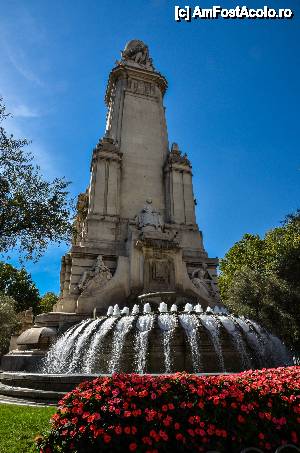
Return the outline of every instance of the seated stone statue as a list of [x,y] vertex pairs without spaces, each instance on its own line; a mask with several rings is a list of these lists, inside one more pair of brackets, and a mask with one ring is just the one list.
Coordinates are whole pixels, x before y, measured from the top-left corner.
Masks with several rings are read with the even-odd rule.
[[139,40],[132,40],[127,43],[123,52],[121,52],[122,58],[122,62],[132,62],[138,65],[144,66],[148,69],[153,70],[152,60],[149,56],[149,52],[148,47],[146,44]]
[[151,199],[146,199],[146,203],[140,213],[136,217],[136,223],[137,227],[143,231],[162,231],[164,226],[160,213],[153,208]]
[[108,280],[112,279],[112,275],[108,267],[104,264],[102,255],[98,255],[95,265],[92,269],[88,271],[84,271],[78,284],[78,288],[80,292],[83,292],[94,278],[99,277],[103,284]]

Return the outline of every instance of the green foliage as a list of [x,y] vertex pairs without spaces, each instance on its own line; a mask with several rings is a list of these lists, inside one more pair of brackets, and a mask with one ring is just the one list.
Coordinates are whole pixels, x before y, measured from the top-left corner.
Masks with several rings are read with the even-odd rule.
[[33,407],[10,405],[0,405],[0,453],[25,453],[36,452],[36,449],[34,440],[38,433],[42,432],[50,428],[49,420],[55,411],[55,407]]
[[226,306],[237,315],[243,315],[256,320],[281,337],[298,355],[300,351],[300,313],[299,309],[300,299],[300,210],[294,214],[288,215],[282,225],[267,232],[263,240],[256,235],[247,234],[228,251],[220,265],[221,274],[219,278],[219,283],[222,299]]
[[18,321],[17,316],[15,310],[15,302],[12,298],[7,296],[0,292],[0,357],[8,351],[9,344],[11,335],[18,325]]
[[292,284],[300,287],[300,209],[295,214],[291,214],[286,217],[283,223],[283,226],[270,230],[265,236],[265,241],[268,258],[268,266],[280,276]]
[[40,298],[38,289],[32,281],[30,276],[24,268],[20,270],[17,269],[11,265],[0,261],[0,291],[6,295],[12,297],[15,301],[15,308],[18,313],[31,307],[33,308],[33,312],[36,313],[39,311],[39,304]]
[[260,273],[263,269],[265,264],[264,261],[264,241],[260,239],[258,235],[245,234],[242,239],[233,246],[226,254],[220,263],[220,268],[221,274],[219,278],[219,284],[221,296],[225,301],[228,297],[227,292],[230,290],[231,286],[236,279],[235,276],[236,272],[244,268],[256,269]]
[[[71,219],[73,210],[73,204],[68,198],[68,187],[70,183],[63,178],[55,178],[51,183],[42,177],[39,167],[33,164],[33,156],[22,149],[30,143],[25,139],[15,139],[12,135],[8,135],[2,126],[0,126],[0,252],[3,256],[13,249],[18,249],[20,258],[37,260],[42,255],[50,241],[62,242],[70,239],[72,231]],[[1,96],[0,99],[0,124],[9,116],[6,112]]]
[[53,308],[53,305],[57,303],[58,299],[58,297],[55,293],[51,292],[47,292],[41,299],[39,305],[39,309],[40,313],[42,313],[51,312]]

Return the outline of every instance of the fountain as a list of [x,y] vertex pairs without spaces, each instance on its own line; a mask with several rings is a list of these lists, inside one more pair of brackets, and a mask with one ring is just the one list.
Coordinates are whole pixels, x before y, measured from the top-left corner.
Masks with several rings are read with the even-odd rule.
[[[166,79],[155,69],[147,46],[141,41],[134,40],[129,42],[109,76],[105,99],[108,109],[106,131],[92,153],[90,186],[79,196],[71,250],[62,258],[60,278],[60,297],[52,312],[37,315],[34,326],[21,334],[17,340],[17,347],[2,358],[1,369],[12,373],[3,373],[0,380],[24,387],[68,390],[77,383],[96,374],[120,372],[153,373],[169,373],[179,371],[202,373],[234,372],[246,369],[291,364],[291,359],[280,340],[253,321],[231,315],[222,304],[217,285],[217,273],[218,259],[209,257],[204,247],[202,234],[196,222],[191,163],[175,142],[169,149],[163,97],[168,85]],[[13,373],[16,371],[26,372],[31,374]]]
[[[151,308],[150,302],[145,303],[143,309],[135,305],[130,315],[129,307],[124,307],[121,311],[116,304],[112,313],[93,321],[87,320],[65,332],[50,349],[43,364],[41,371],[48,374],[88,373],[101,374],[124,371],[128,372],[145,373],[157,372],[168,373],[178,371],[199,372],[230,372],[263,367],[273,367],[292,364],[287,351],[278,339],[250,320],[238,318],[232,315],[219,313],[220,310],[203,310],[199,303],[194,306],[188,302],[180,312],[180,307],[173,304],[170,310],[163,300],[156,309]],[[150,337],[155,337],[155,341],[149,341]]]

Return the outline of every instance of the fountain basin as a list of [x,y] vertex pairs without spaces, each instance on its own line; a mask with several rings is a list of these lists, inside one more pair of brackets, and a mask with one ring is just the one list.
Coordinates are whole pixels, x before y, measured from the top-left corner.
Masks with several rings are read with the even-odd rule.
[[[153,312],[148,302],[143,314],[123,314],[85,320],[67,331],[48,352],[41,370],[47,374],[85,375],[115,373],[113,372],[159,374],[183,371],[194,373],[237,372],[241,370],[291,365],[292,361],[285,347],[279,339],[252,321],[225,314],[216,314],[211,310],[204,313],[196,312],[191,304],[182,312],[167,312],[165,305],[160,305],[160,310]],[[114,313],[118,312],[115,306]]]

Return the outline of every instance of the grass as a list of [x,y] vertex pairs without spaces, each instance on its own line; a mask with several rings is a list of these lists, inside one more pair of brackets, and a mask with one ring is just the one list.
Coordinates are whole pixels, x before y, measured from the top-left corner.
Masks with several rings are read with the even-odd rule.
[[0,453],[30,453],[36,452],[34,439],[36,436],[49,428],[49,421],[52,414],[56,411],[56,407],[35,407],[21,406],[6,404],[0,404]]

